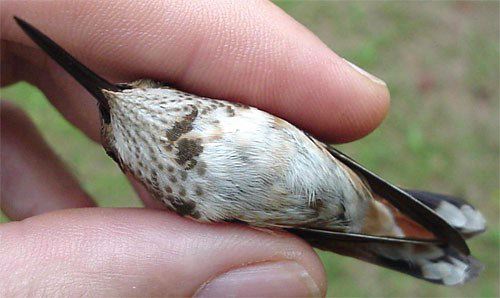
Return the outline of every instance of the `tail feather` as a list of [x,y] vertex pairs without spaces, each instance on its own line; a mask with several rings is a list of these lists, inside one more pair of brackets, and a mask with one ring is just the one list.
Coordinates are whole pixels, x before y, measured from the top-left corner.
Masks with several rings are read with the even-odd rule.
[[[309,228],[295,228],[290,231],[296,234],[317,248],[356,258],[371,263],[394,270],[431,282],[448,286],[459,285],[475,278],[482,270],[483,266],[466,251],[461,250],[452,243],[438,237],[432,232],[393,206],[387,198],[373,193],[374,200],[368,205],[362,229],[357,234]],[[464,237],[470,237],[484,230],[484,219],[481,214],[465,201],[453,197],[418,191],[405,191],[412,197],[428,207],[438,216]]]
[[397,271],[434,283],[449,286],[460,285],[475,278],[482,271],[483,267],[477,260],[470,256],[465,255],[453,247],[446,244],[420,243],[395,243],[379,241],[375,242],[369,239],[365,242],[355,241],[339,241],[330,237],[328,233],[322,234],[318,231],[294,230],[290,232],[295,233],[315,247],[324,250],[348,256]]
[[470,255],[470,250],[465,239],[481,232],[485,229],[485,221],[483,216],[465,201],[452,197],[419,191],[407,191],[391,184],[368,170],[346,155],[330,146],[326,146],[332,157],[346,166],[352,171],[349,175],[358,175],[371,192],[373,199],[367,206],[361,228],[350,231],[358,233],[353,237],[341,237],[328,231],[313,229],[291,230],[317,248],[349,256],[417,277],[430,282],[446,285],[460,285],[476,277],[484,267]]
[[477,277],[484,267],[478,261],[471,256],[464,255],[452,247],[444,245],[430,245],[426,246],[416,245],[410,245],[387,247],[380,244],[376,244],[369,248],[374,254],[372,263],[378,264],[431,282],[450,286],[462,284]]
[[486,221],[482,214],[467,202],[459,198],[424,191],[410,190],[404,190],[421,202],[432,209],[453,227],[459,231],[464,237],[469,238],[481,233],[486,229],[485,225]]

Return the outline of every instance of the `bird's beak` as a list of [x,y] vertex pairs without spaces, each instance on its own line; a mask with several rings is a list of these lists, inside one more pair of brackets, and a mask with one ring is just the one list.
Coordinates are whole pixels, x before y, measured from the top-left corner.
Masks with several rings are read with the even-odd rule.
[[110,83],[92,71],[73,57],[66,51],[52,40],[44,34],[25,21],[15,16],[13,17],[17,23],[22,29],[38,46],[61,66],[83,86],[87,90],[97,99],[103,121],[110,124],[110,116],[108,100],[104,94],[103,90],[113,91],[118,92],[124,90],[116,85]]

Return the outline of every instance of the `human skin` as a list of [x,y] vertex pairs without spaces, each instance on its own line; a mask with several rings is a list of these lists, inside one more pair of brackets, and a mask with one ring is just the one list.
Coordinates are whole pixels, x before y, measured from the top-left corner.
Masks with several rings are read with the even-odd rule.
[[[371,132],[385,117],[389,104],[389,92],[383,82],[351,65],[330,50],[318,38],[271,3],[263,1],[217,2],[199,1],[120,1],[112,2],[82,1],[78,2],[2,1],[1,6],[2,86],[25,80],[39,87],[62,115],[94,141],[99,142],[99,115],[94,99],[25,36],[12,19],[14,14],[35,25],[96,72],[114,83],[143,78],[151,78],[169,83],[185,91],[208,97],[239,101],[279,116],[326,141],[341,142],[354,140]],[[98,208],[43,140],[26,115],[12,104],[1,103],[1,209],[14,221],[0,226],[0,292],[7,295],[34,296],[118,295],[135,296],[217,296],[221,293],[250,296],[324,296],[326,291],[325,272],[315,252],[302,240],[283,232],[258,230],[234,224],[201,224],[162,210],[137,183],[133,183],[148,209],[122,209]]]

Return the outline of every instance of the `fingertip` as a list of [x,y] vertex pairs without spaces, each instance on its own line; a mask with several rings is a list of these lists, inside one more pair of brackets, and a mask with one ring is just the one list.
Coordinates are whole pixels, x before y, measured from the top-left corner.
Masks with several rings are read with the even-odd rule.
[[348,109],[345,123],[339,123],[340,127],[333,130],[335,133],[329,136],[333,142],[340,143],[349,142],[363,137],[367,135],[377,128],[383,121],[388,113],[390,105],[390,93],[386,83],[380,79],[362,69],[349,61],[342,59],[344,63],[342,63],[342,72],[346,74],[344,76],[348,81],[344,88],[350,92],[344,98],[345,102],[343,103]]
[[390,94],[386,84],[381,80],[366,72],[329,51],[328,58],[322,59],[330,63],[309,66],[311,67],[301,69],[306,71],[303,77],[316,77],[316,80],[290,84],[296,89],[293,94],[287,94],[283,98],[301,98],[294,102],[290,100],[279,100],[271,108],[271,112],[289,121],[318,138],[327,142],[340,143],[352,141],[365,136],[378,127],[386,117],[390,104]]

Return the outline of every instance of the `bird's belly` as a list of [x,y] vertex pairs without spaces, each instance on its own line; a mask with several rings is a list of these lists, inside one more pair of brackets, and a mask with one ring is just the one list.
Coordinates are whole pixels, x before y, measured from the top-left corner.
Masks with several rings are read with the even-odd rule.
[[[183,117],[170,127],[177,128],[149,134],[143,131],[124,132],[123,137],[118,134],[119,154],[123,159],[125,167],[141,180],[151,193],[168,207],[182,215],[191,217],[201,221],[242,221],[257,225],[342,225],[346,218],[345,207],[346,190],[343,185],[349,185],[348,180],[327,154],[323,152],[299,130],[282,120],[255,109],[241,108],[234,106],[230,109],[223,107],[204,115],[204,106],[188,106]],[[125,142],[131,139],[143,145],[131,146]],[[151,122],[150,127],[155,127],[155,123]]]

